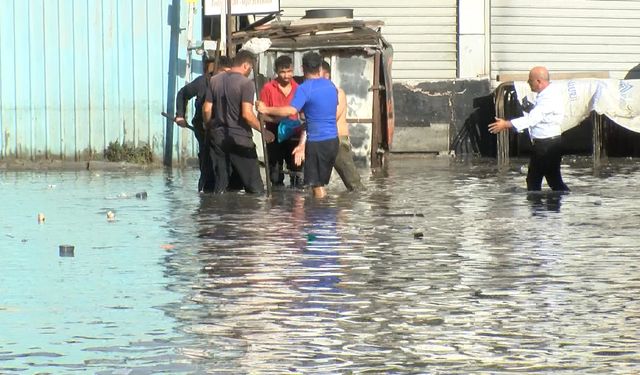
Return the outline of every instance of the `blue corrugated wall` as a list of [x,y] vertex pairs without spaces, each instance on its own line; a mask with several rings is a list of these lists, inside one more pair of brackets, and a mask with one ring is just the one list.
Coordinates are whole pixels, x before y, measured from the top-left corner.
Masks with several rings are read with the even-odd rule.
[[[81,160],[100,159],[111,141],[130,142],[136,145],[149,144],[158,160],[171,161],[195,154],[193,136],[187,131],[176,127],[159,115],[161,111],[173,112],[175,93],[184,83],[188,2],[183,0],[2,0],[0,14],[0,158]],[[194,39],[200,39],[201,13],[195,15]],[[194,65],[194,72],[199,72],[201,64]]]

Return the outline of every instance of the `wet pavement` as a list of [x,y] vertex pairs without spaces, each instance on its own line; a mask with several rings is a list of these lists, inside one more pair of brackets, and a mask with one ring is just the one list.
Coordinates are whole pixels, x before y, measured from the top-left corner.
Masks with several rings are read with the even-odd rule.
[[[566,196],[546,192],[526,195],[520,160],[514,160],[510,171],[498,173],[492,160],[395,157],[385,173],[364,178],[368,190],[361,194],[348,193],[336,178],[329,187],[330,197],[320,202],[292,190],[277,191],[272,199],[236,194],[201,196],[196,193],[196,171],[0,171],[0,254],[3,260],[0,275],[0,373],[194,374],[205,373],[427,373],[466,374],[473,373],[626,374],[640,371],[640,194],[640,161],[627,159],[613,160],[594,173],[589,159],[565,157],[564,178],[573,191]],[[74,244],[74,257],[60,257],[60,244]],[[38,213],[46,219],[38,224]]]

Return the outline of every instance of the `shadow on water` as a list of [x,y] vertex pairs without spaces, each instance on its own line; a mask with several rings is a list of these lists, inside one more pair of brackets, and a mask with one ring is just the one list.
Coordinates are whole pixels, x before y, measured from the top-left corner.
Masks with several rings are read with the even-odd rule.
[[[596,174],[586,164],[569,158],[562,171],[573,192],[562,196],[548,191],[527,195],[517,159],[512,170],[499,174],[492,160],[408,158],[393,160],[387,171],[366,178],[367,192],[347,193],[338,181],[331,181],[329,198],[318,202],[302,192],[276,191],[271,199],[241,194],[205,195],[195,194],[196,172],[92,175],[61,173],[3,173],[0,188],[11,216],[0,214],[1,253],[4,259],[0,282],[0,327],[0,373],[31,371],[45,373],[87,372],[104,374],[141,373],[514,373],[633,373],[640,365],[639,319],[638,234],[640,191],[635,187],[640,171],[634,160],[612,161]],[[57,246],[63,239],[76,245],[75,258],[58,258]],[[45,225],[36,224],[35,213],[41,210],[48,214]],[[144,189],[149,195],[143,201],[128,193]],[[116,212],[116,222],[105,221],[105,208]]]

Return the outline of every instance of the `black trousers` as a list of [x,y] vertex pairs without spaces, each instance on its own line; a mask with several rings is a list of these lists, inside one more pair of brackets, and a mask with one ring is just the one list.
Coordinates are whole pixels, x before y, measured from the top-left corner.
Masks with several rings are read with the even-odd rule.
[[533,148],[529,164],[528,172],[526,180],[527,182],[527,190],[532,191],[541,191],[543,176],[550,188],[554,191],[569,191],[569,189],[563,181],[561,174],[561,158],[562,160],[561,137],[553,137],[553,138],[537,140],[533,140]]
[[195,130],[194,132],[196,139],[198,142],[198,155],[200,174],[198,182],[198,192],[212,192],[215,187],[215,178],[212,161],[210,154],[210,147],[208,138],[201,122],[199,123],[194,121],[193,124]]
[[297,146],[298,142],[296,141],[287,140],[281,143],[275,141],[271,143],[267,144],[267,149],[269,161],[270,178],[273,185],[275,186],[284,185],[284,166],[286,166],[289,172],[299,172],[302,170],[301,166],[296,166],[294,162],[292,153],[294,148]]
[[210,140],[211,148],[211,156],[215,178],[215,193],[221,193],[231,190],[238,190],[243,187],[247,193],[264,194],[264,188],[260,173],[257,155],[255,147],[247,147],[236,144],[233,137],[216,132]]
[[[270,182],[275,186],[280,186],[284,185],[284,166],[286,166],[289,172],[302,172],[302,166],[295,166],[294,159],[292,153],[294,149],[298,144],[299,139],[290,138],[281,142],[275,141],[267,144],[267,150],[269,162]],[[266,125],[267,130],[271,131],[277,138],[278,130],[278,124],[268,123]],[[295,174],[290,174],[290,183],[292,187],[295,185]]]

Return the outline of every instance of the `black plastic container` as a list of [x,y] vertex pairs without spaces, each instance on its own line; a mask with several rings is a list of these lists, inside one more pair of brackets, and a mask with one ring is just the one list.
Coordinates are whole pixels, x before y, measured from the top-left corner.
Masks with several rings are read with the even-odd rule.
[[74,257],[74,246],[72,245],[59,245],[59,256],[62,257]]
[[353,9],[343,8],[337,8],[333,9],[310,9],[305,11],[304,19],[330,18],[346,17],[352,19],[353,17]]

